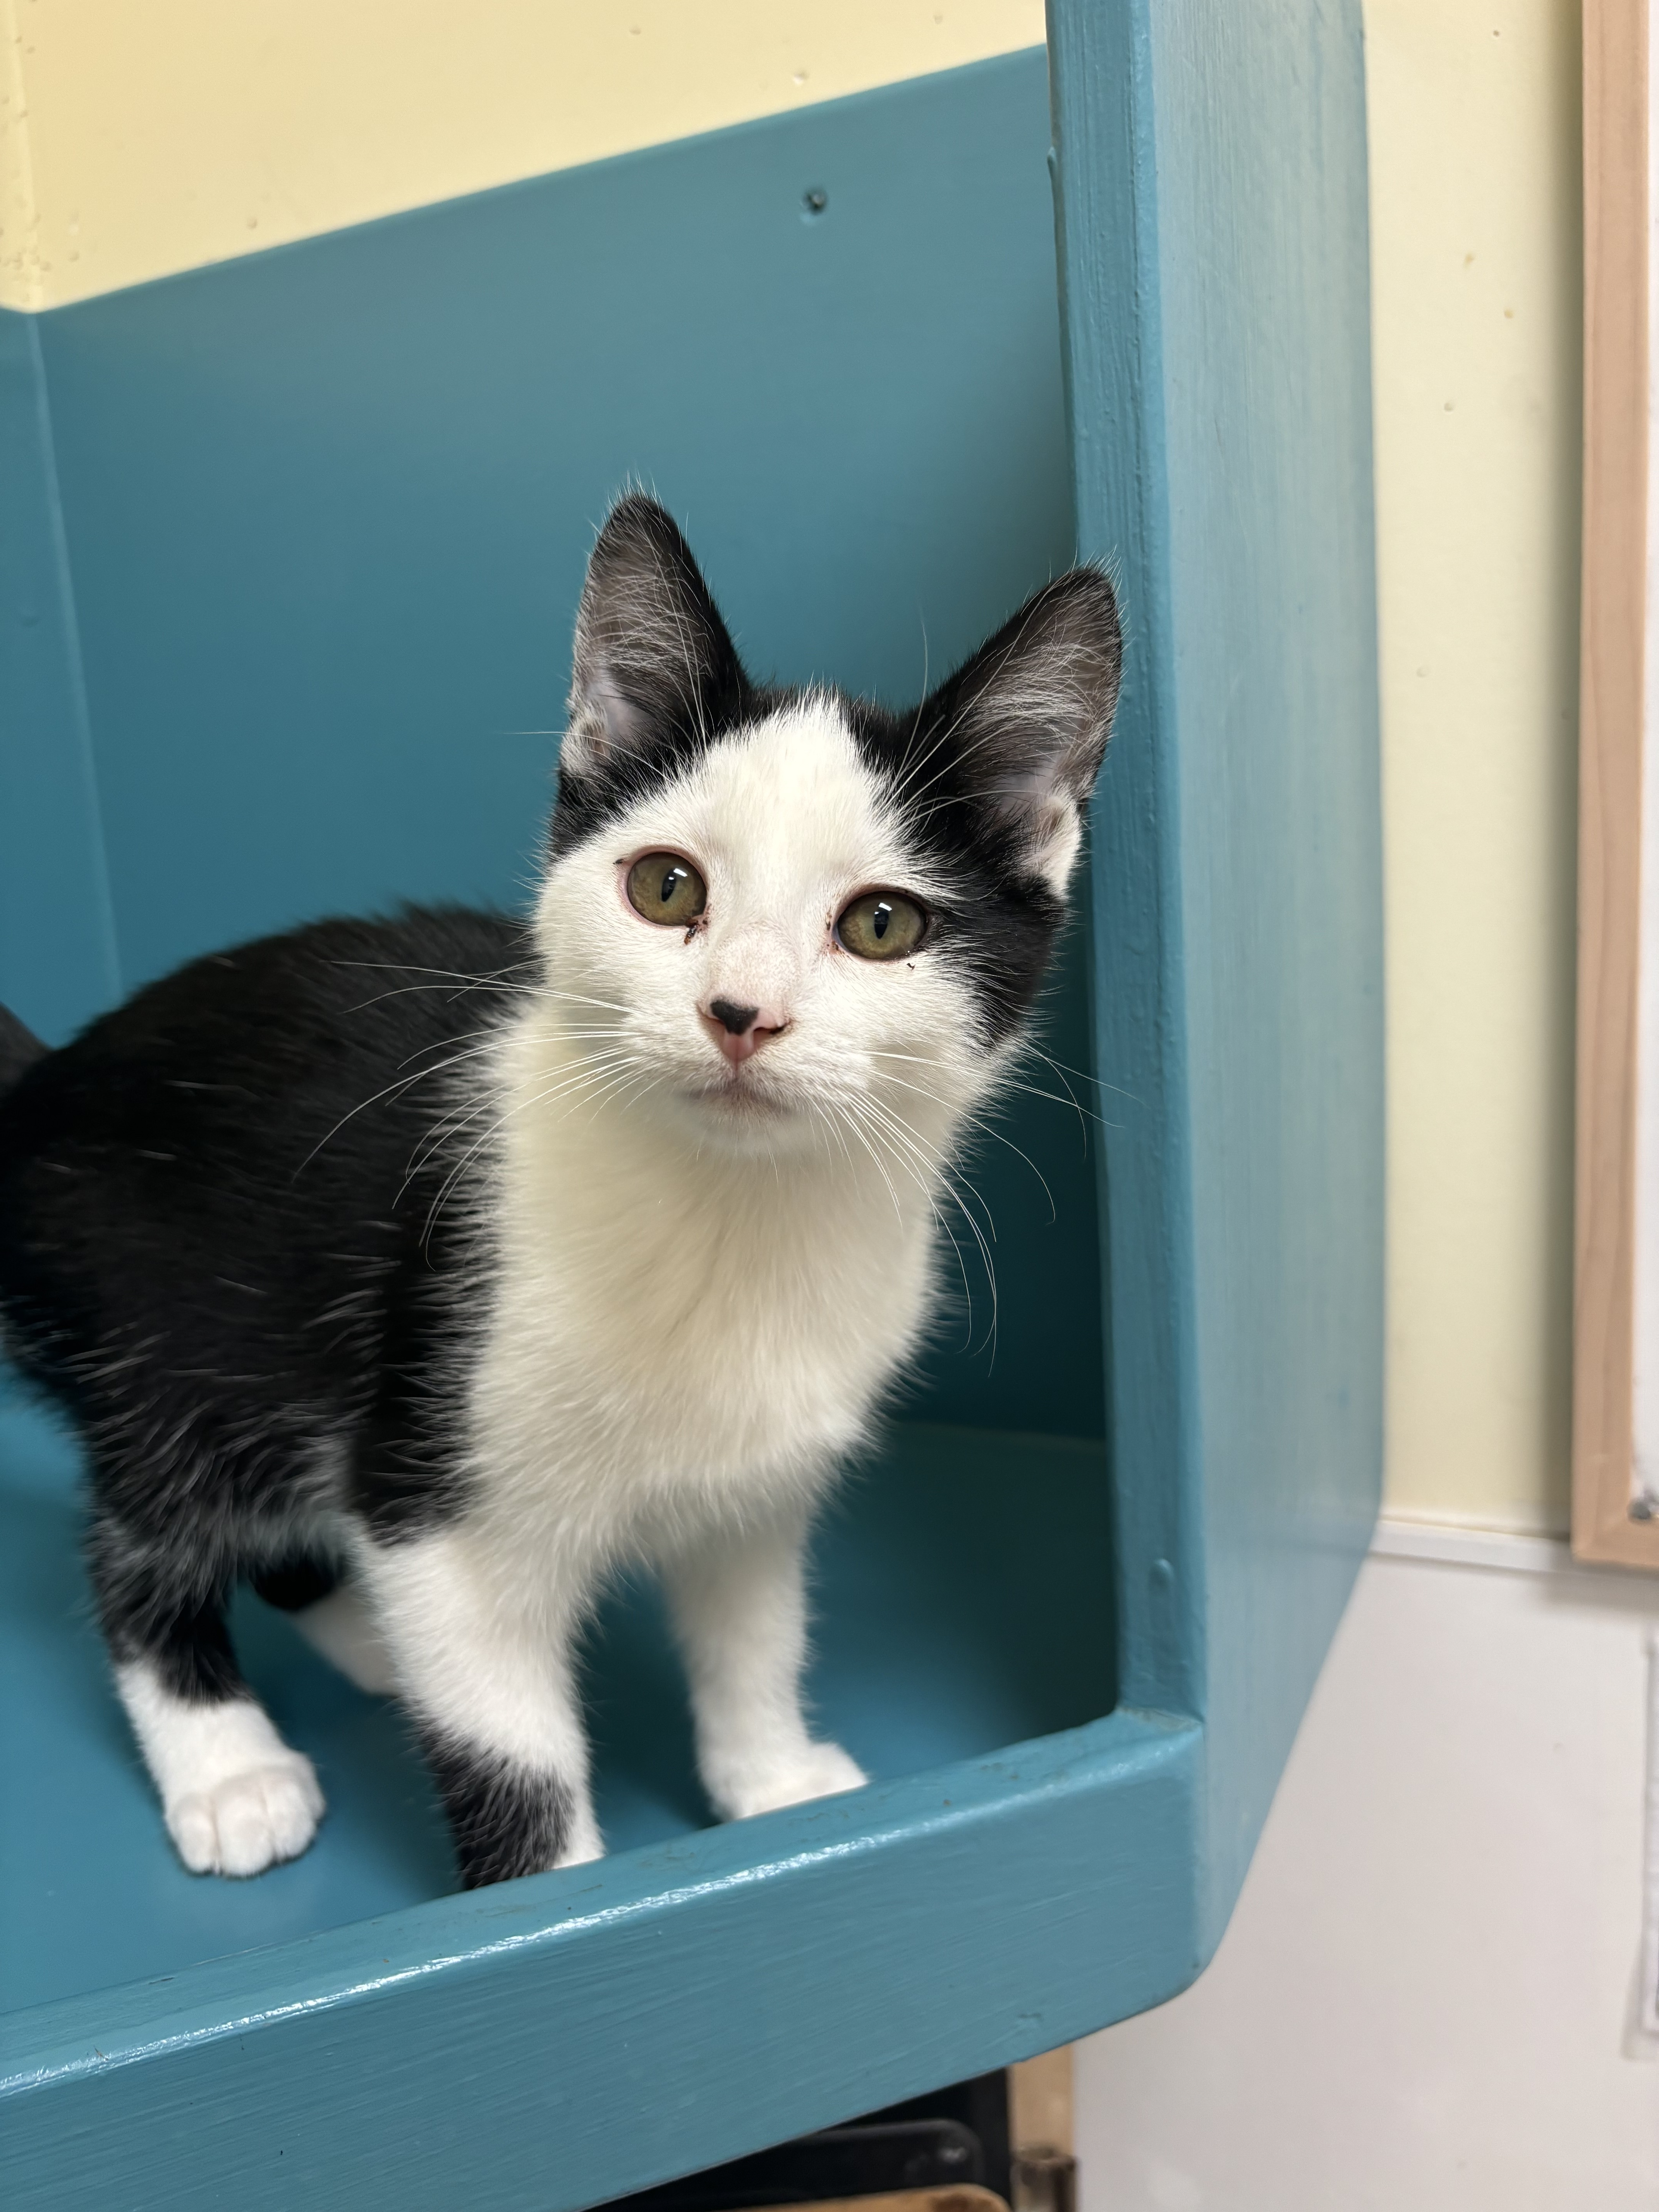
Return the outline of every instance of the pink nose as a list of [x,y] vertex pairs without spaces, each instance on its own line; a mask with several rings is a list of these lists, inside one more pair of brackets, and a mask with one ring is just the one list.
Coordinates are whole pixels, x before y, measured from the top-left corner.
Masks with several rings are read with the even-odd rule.
[[701,1010],[703,1020],[722,1052],[735,1067],[787,1027],[787,1018],[772,1009],[738,1003],[724,997],[715,997]]

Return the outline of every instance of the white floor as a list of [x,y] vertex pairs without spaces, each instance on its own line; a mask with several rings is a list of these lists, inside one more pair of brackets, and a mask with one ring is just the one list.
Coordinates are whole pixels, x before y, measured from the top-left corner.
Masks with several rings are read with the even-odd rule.
[[1077,2046],[1076,2097],[1082,2212],[1659,2212],[1659,2049],[1636,2027],[1649,1633],[1659,1619],[1659,1579],[1574,1568],[1556,1544],[1398,1529],[1366,1565],[1304,1726],[1232,1924],[1208,1973],[1182,1999]]

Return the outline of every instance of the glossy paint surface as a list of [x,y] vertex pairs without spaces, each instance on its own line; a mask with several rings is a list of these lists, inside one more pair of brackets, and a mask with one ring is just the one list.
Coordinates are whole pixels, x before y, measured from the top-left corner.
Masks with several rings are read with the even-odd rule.
[[1113,753],[1096,812],[1097,1046],[1100,1074],[1126,1102],[1104,1137],[1110,1425],[1121,1574],[1121,1654],[1125,1700],[1195,1712],[1206,1724],[1206,1947],[1218,1942],[1375,1517],[1382,1474],[1383,1097],[1380,801],[1371,474],[1363,61],[1358,7],[1299,0],[1101,7],[1059,0],[1051,10],[1068,375],[1081,550],[1121,564],[1131,653]]
[[[0,2013],[163,1974],[218,1956],[307,1936],[443,1896],[456,1886],[447,1830],[398,1708],[359,1692],[308,1649],[284,1618],[244,1592],[233,1626],[247,1676],[286,1737],[314,1760],[331,1808],[317,1842],[301,1859],[247,1883],[192,1877],[178,1863],[109,1680],[78,1555],[77,1454],[40,1416],[15,1403],[0,1408],[0,1734],[12,1786],[0,1832]],[[1098,1719],[1115,1702],[1103,1449],[1098,1444],[918,1427],[898,1430],[883,1457],[853,1474],[826,1514],[815,1551],[816,1620],[811,1699],[822,1727],[884,1781],[925,1772]],[[584,1673],[602,1829],[612,1854],[666,1844],[711,1823],[694,1771],[684,1681],[653,1592],[639,1586],[616,1594],[589,1637]]]
[[1097,2017],[1102,1991],[1127,2013],[1172,1994],[1171,1961],[1194,1941],[1188,1875],[1199,1732],[1194,1724],[1124,1714],[1090,1728],[857,1795],[703,1833],[598,1866],[530,1880],[14,2017],[0,2029],[9,2204],[292,2205],[299,2196],[329,2203],[445,2208],[488,2192],[492,2205],[577,2207],[961,2076],[971,2057],[994,2066],[1073,2038]]

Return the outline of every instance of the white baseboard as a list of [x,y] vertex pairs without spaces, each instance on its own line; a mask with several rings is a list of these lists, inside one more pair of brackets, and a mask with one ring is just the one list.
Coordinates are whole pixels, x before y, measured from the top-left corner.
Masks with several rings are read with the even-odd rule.
[[1565,1533],[1524,1533],[1423,1516],[1385,1513],[1378,1520],[1370,1547],[1373,1557],[1473,1569],[1582,1578],[1591,1583],[1646,1584],[1659,1596],[1659,1583],[1651,1570],[1589,1564],[1574,1559]]
[[1514,1572],[1559,1573],[1575,1565],[1565,1534],[1517,1532],[1398,1514],[1383,1514],[1378,1521],[1370,1547],[1374,1556]]

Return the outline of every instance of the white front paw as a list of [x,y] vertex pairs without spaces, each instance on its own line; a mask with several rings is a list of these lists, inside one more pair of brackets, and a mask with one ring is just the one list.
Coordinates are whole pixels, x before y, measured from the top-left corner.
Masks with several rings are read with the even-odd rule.
[[798,1757],[764,1773],[737,1779],[716,1795],[716,1802],[726,1818],[743,1818],[863,1787],[868,1778],[853,1759],[835,1743],[810,1743]]
[[185,1864],[191,1872],[246,1877],[300,1855],[310,1844],[324,1810],[324,1800],[310,1760],[284,1748],[280,1759],[228,1777],[208,1788],[173,1798],[166,1806],[167,1826]]
[[574,1817],[568,1837],[554,1863],[556,1870],[597,1861],[605,1855],[604,1842],[591,1810],[583,1809]]

